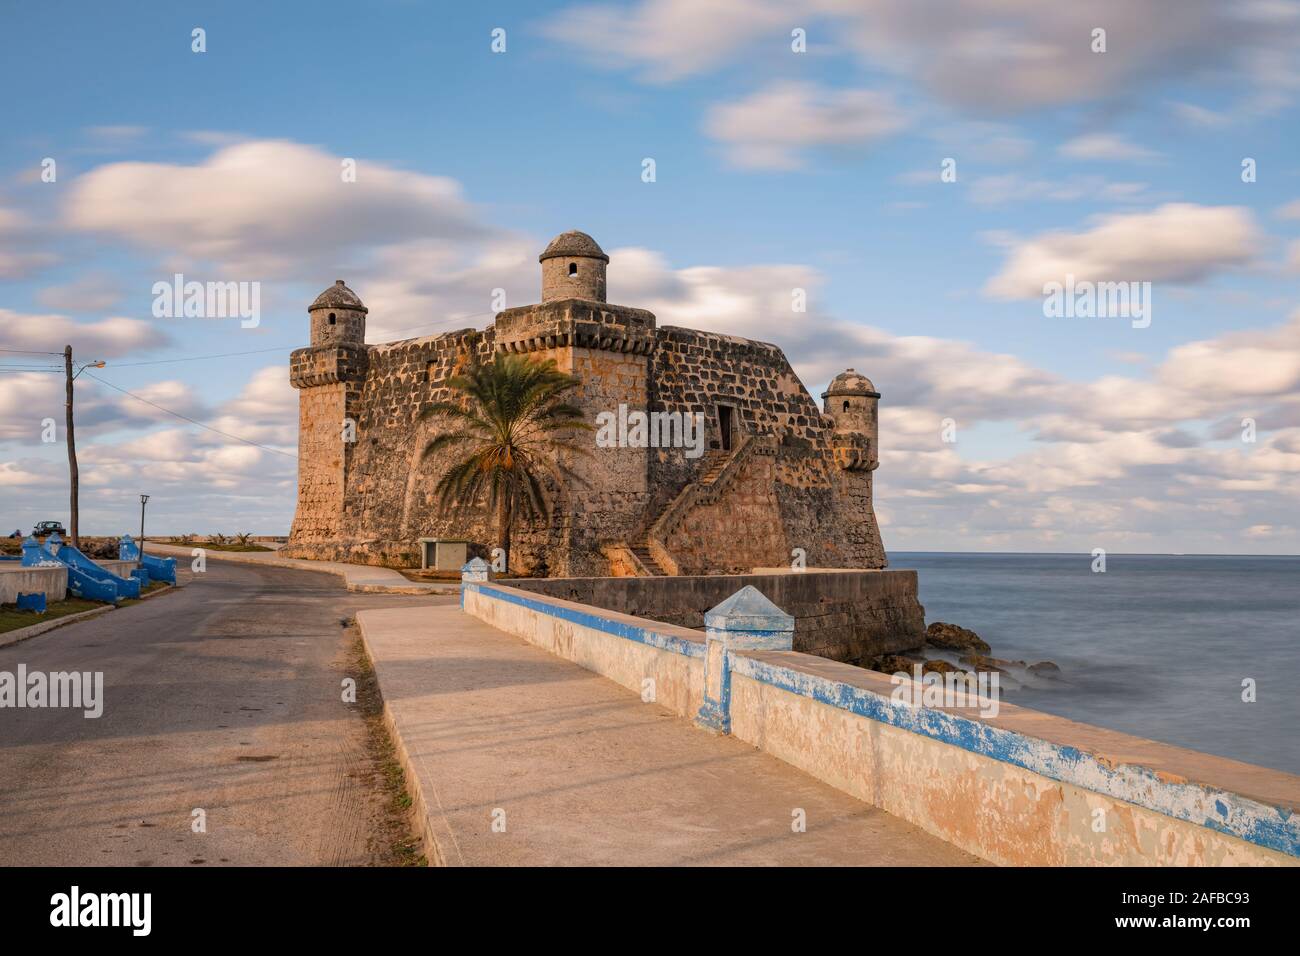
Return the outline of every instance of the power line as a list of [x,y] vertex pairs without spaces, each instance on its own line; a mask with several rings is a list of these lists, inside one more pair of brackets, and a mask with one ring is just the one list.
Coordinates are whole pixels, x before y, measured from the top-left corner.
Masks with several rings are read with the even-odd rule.
[[204,360],[209,359],[278,352],[292,351],[295,347],[277,347],[266,349],[198,356],[184,357],[169,359],[124,363],[111,363],[114,368],[134,367]]
[[393,330],[394,334],[456,322],[462,321],[466,319],[475,318],[497,314],[492,311],[467,314],[456,317],[452,317],[435,322],[422,325]]
[[207,430],[223,436],[282,456],[296,458],[297,456],[221,430],[173,411],[106,381],[91,373],[85,372],[89,377],[115,390],[167,414]]
[[[289,346],[245,351],[132,362],[116,362],[108,363],[114,368],[140,367],[163,364],[171,364],[220,358],[293,351],[306,346]],[[496,314],[495,312],[487,311],[456,316],[421,325],[392,330],[392,334],[397,334],[445,325]],[[62,355],[62,352],[52,352],[11,349],[0,349],[0,352],[8,352],[45,355]]]

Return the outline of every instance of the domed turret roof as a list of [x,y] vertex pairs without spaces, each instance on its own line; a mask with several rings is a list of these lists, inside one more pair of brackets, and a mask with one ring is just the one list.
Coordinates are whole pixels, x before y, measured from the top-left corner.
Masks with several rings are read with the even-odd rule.
[[880,396],[871,380],[851,368],[836,376],[832,381],[827,391],[823,394],[823,398],[830,396],[853,395],[862,395],[879,398]]
[[326,308],[346,309],[368,313],[368,310],[353,290],[347,287],[342,279],[337,279],[333,285],[324,290],[308,308],[308,312]]
[[539,258],[539,262],[558,257],[577,257],[596,258],[608,263],[609,258],[594,239],[583,231],[571,230],[557,235],[548,245]]

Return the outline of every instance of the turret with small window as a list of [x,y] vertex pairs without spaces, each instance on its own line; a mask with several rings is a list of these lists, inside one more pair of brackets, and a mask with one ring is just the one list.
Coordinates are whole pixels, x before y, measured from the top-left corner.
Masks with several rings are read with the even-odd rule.
[[878,467],[878,402],[881,397],[869,379],[850,368],[836,377],[822,397],[824,401],[824,413],[834,422],[832,444],[837,465],[846,471],[873,470]]

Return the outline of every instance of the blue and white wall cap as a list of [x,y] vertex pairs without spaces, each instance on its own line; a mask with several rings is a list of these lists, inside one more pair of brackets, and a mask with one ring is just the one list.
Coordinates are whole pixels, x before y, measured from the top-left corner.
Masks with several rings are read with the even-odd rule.
[[461,567],[462,572],[486,572],[489,566],[485,560],[480,557],[475,557]]
[[705,624],[707,628],[735,631],[793,631],[794,618],[785,613],[752,585],[746,586],[705,613]]

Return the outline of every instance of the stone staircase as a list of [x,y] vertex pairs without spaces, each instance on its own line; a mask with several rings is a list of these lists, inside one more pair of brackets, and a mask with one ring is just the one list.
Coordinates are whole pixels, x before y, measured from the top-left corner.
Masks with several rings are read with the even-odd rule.
[[645,570],[649,576],[666,576],[670,574],[654,558],[650,550],[648,540],[644,539],[631,545],[629,549]]
[[754,435],[744,433],[731,451],[710,451],[698,479],[685,487],[656,517],[642,537],[629,545],[629,549],[649,576],[672,576],[679,573],[674,563],[670,566],[656,556],[656,552],[671,559],[664,542],[685,516],[698,505],[716,501],[756,447],[758,440]]

